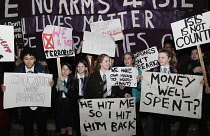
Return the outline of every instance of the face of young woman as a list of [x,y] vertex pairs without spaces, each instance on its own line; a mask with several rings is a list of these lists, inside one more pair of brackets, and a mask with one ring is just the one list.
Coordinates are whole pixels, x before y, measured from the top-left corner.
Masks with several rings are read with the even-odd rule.
[[160,53],[159,53],[158,57],[158,61],[160,65],[165,67],[168,66],[171,59],[171,58],[168,57],[167,53],[162,52]]
[[83,63],[79,63],[77,66],[77,72],[80,74],[84,74],[85,70],[87,70],[87,66],[86,68],[85,65]]
[[64,65],[61,70],[62,76],[65,78],[67,78],[72,71],[65,65]]
[[106,56],[105,56],[102,62],[100,63],[102,71],[103,70],[108,70],[110,66],[110,58]]
[[132,67],[133,65],[134,60],[131,58],[133,57],[128,54],[127,53],[124,57],[124,63],[126,67]]
[[198,60],[199,59],[199,55],[197,50],[195,49],[196,50],[192,50],[191,53],[191,59],[194,60]]
[[33,56],[27,55],[25,57],[24,55],[23,61],[27,68],[30,69],[33,67],[36,60],[37,59]]

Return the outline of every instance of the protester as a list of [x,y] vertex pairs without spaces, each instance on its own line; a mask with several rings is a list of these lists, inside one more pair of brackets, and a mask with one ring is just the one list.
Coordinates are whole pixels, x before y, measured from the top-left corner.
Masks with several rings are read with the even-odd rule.
[[[137,87],[125,87],[125,85],[124,84],[120,84],[119,87],[113,87],[113,90],[116,96],[121,97],[127,98],[130,97],[135,97],[136,99],[136,136],[142,136],[144,135],[142,125],[141,118],[139,110],[140,104],[140,97],[141,85],[141,81],[140,83],[142,76],[141,77],[142,73],[141,70],[138,69],[138,74],[136,78],[138,83]],[[125,67],[133,67],[135,60],[134,55],[132,53],[128,52],[123,55],[123,59]],[[118,90],[115,89],[119,88],[118,89]],[[122,95],[119,95],[120,94]]]
[[[153,71],[154,72],[169,73],[167,74],[173,73],[177,73],[176,66],[177,62],[176,61],[175,54],[172,52],[166,49],[163,49],[159,52],[158,57],[158,61],[160,66],[155,67]],[[153,135],[156,136],[160,136],[161,134],[161,124],[163,128],[163,135],[166,136],[170,136],[171,134],[171,120],[172,116],[169,115],[153,114],[154,125],[153,126]]]
[[83,39],[80,43],[79,47],[77,48],[76,55],[76,62],[78,62],[80,60],[86,60],[88,65],[88,70],[89,74],[92,74],[94,71],[96,63],[96,60],[97,56],[92,54],[81,53],[82,48],[84,40],[83,42]]
[[78,85],[76,81],[74,80],[72,72],[72,68],[70,64],[68,63],[62,63],[61,67],[61,73],[62,77],[57,79],[57,81],[54,86],[53,89],[54,92],[58,92],[56,94],[56,100],[55,104],[56,110],[56,118],[58,125],[60,128],[60,132],[61,136],[66,136],[66,135],[70,136],[73,135],[73,127],[75,127],[74,119],[75,111],[75,105],[77,100],[76,98],[78,97],[76,93],[77,91],[78,93]]
[[[178,136],[187,136],[189,129],[190,124],[195,123],[197,124],[198,128],[198,132],[199,136],[209,136],[209,132],[207,123],[209,114],[210,114],[210,110],[209,106],[210,100],[210,94],[206,94],[209,93],[209,89],[204,87],[203,95],[202,100],[202,112],[201,119],[195,119],[185,118],[181,118],[181,121],[178,128],[177,135]],[[200,65],[199,56],[197,48],[193,48],[195,47],[191,48],[191,57],[190,55],[191,60],[186,64],[181,67],[180,72],[182,74],[198,75],[202,75],[202,69]],[[208,84],[210,84],[210,65],[205,63],[206,72],[208,79]],[[196,90],[191,90],[194,91],[198,91]]]
[[95,69],[95,70],[96,71],[91,74],[87,84],[87,86],[84,94],[84,98],[90,98],[88,99],[97,98],[103,98],[110,97],[111,95],[111,88],[107,88],[107,86],[106,79],[109,71],[110,65],[110,58],[109,56],[105,54],[101,54],[100,56],[99,54],[97,61]]
[[[47,108],[43,107],[30,107],[26,106],[28,107],[22,107],[22,112],[24,131],[24,136],[33,136],[33,125],[35,120],[36,122],[39,136],[46,136],[47,134],[47,130],[46,126],[47,120]],[[41,65],[37,62],[36,61],[36,52],[34,49],[26,48],[21,52],[21,59],[23,62],[23,63],[17,66],[14,71],[20,73],[42,73],[46,73],[45,67]],[[54,83],[52,80],[49,84],[52,87]],[[3,86],[3,91],[6,91],[6,86]]]
[[[84,60],[79,60],[77,63],[75,74],[75,79],[78,83],[78,88],[79,88],[77,93],[79,97],[78,99],[80,99],[84,98],[84,94],[87,84],[89,76],[87,62]],[[78,136],[82,135],[80,133],[80,125],[79,110],[79,106],[77,103],[76,108],[77,109],[76,112],[77,110],[76,115],[76,122],[74,123],[78,124],[76,126],[77,133],[77,136]]]
[[[3,94],[1,86],[0,88],[0,136],[9,136],[10,134],[10,130],[11,124],[10,126],[11,122],[9,112],[3,108]],[[3,82],[3,70],[0,65],[0,86]]]

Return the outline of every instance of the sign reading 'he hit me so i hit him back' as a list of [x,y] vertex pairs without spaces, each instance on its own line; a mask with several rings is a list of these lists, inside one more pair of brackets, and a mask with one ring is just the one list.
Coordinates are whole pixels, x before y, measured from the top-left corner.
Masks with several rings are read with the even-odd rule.
[[4,76],[4,85],[6,86],[6,90],[4,93],[4,107],[5,109],[9,108],[18,107],[29,106],[33,106],[50,107],[51,105],[51,88],[49,84],[49,83],[52,79],[52,75],[50,74],[46,74],[40,73],[36,74],[24,73],[5,73]]
[[79,103],[80,107],[80,121],[81,135],[84,136],[128,136],[135,135],[136,133],[136,120],[135,103],[135,99],[136,98],[133,97],[129,98],[118,98],[96,99],[81,99]]
[[171,74],[155,72],[144,72],[142,73],[143,77],[141,91],[140,111],[156,113],[170,115],[187,117],[192,118],[201,118],[202,96],[203,89],[203,85],[200,83],[203,78],[203,76],[191,75]]
[[42,38],[44,49],[45,55],[47,59],[51,58],[66,57],[75,56],[72,40],[72,30],[74,29],[63,27],[54,26],[50,25],[47,25],[44,30],[42,34]]
[[189,17],[179,21],[172,23],[171,24],[175,45],[177,50],[194,46],[202,44],[209,43],[210,41],[210,11],[203,13]]

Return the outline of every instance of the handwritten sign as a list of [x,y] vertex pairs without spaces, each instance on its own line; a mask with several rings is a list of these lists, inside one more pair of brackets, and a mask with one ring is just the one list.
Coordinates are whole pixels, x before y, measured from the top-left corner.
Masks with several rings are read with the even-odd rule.
[[128,87],[137,87],[137,81],[136,76],[138,76],[138,70],[134,67],[115,67],[111,68],[109,73],[107,77],[107,85],[112,86],[120,86],[118,85],[123,84]]
[[121,24],[120,19],[112,19],[114,20],[103,21],[95,22],[90,24],[91,32],[101,33],[104,34],[108,34],[112,36],[115,40],[115,41],[122,40],[124,36],[123,35],[122,28]]
[[9,108],[18,107],[29,106],[33,106],[50,107],[51,105],[51,86],[50,88],[49,83],[52,79],[52,75],[48,74],[44,74],[40,73],[36,74],[20,73],[5,73],[4,76],[4,83],[6,87],[6,90],[4,94],[4,107],[5,109]]
[[115,55],[115,45],[116,47],[114,39],[109,35],[107,34],[102,34],[91,32],[89,32],[85,31],[84,34],[83,38],[84,40],[82,49],[82,53],[86,53],[95,54],[97,55],[104,54],[104,53],[111,57],[114,57]]
[[135,99],[136,98],[133,97],[129,98],[123,98],[101,99],[81,99],[79,104],[80,106],[80,122],[81,134],[84,136],[123,136],[128,136],[135,135],[136,133],[136,124]]
[[185,48],[210,42],[210,19],[209,21],[210,15],[210,11],[204,13],[192,16],[183,20],[181,20],[171,24],[172,29],[173,33],[174,40],[176,47],[177,50]]
[[135,54],[134,53],[135,59],[135,64],[134,66],[139,69],[143,71],[146,70],[150,70],[150,69],[155,67],[159,65],[158,62],[158,51],[156,46],[149,48],[145,50],[138,52]]
[[143,72],[143,77],[141,90],[141,94],[140,111],[171,115],[187,117],[192,118],[201,118],[202,97],[203,85],[202,86],[200,82],[204,78],[201,76],[189,75],[173,74],[169,74],[154,72],[156,73],[148,72]]
[[44,49],[45,55],[47,59],[51,58],[66,57],[75,56],[74,50],[72,42],[72,29],[70,28],[54,26],[51,25],[47,25],[44,30],[42,34],[42,37]]
[[0,62],[10,62],[14,61],[14,53],[15,55],[14,50],[14,28],[15,27],[11,26],[0,25]]

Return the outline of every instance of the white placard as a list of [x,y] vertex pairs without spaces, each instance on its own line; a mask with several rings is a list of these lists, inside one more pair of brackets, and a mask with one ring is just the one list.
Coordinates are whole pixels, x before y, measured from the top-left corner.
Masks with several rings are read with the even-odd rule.
[[4,85],[6,86],[6,90],[4,93],[4,109],[16,107],[31,106],[50,107],[51,105],[51,88],[49,84],[49,83],[52,79],[52,75],[51,74],[35,73],[30,74],[28,73],[5,73],[4,76]]
[[151,70],[150,69],[155,67],[159,65],[158,62],[158,51],[156,46],[149,48],[145,50],[138,52],[135,54],[134,53],[135,59],[135,64],[134,66],[139,69],[143,71],[147,70]]
[[106,54],[111,57],[115,57],[115,45],[116,47],[114,39],[109,35],[107,34],[102,34],[91,32],[89,32],[85,31],[84,33],[83,40],[84,40],[82,49],[82,53],[86,53],[99,55],[102,54]]
[[143,78],[142,83],[141,92],[140,111],[147,112],[172,115],[176,116],[180,116],[192,118],[201,118],[202,99],[203,85],[200,84],[201,80],[203,80],[203,76],[188,75],[174,74],[170,74],[155,72],[154,73],[150,72],[143,72]]
[[15,54],[14,49],[14,26],[12,26],[0,25],[0,62],[13,62],[15,58],[14,55]]
[[123,84],[127,87],[137,87],[137,81],[136,77],[138,76],[138,70],[134,67],[115,67],[111,68],[108,75],[107,76],[107,85],[110,86],[120,86],[118,85]]
[[135,99],[136,98],[133,97],[129,98],[124,98],[94,99],[81,99],[80,102],[80,121],[81,135],[84,136],[128,136],[135,135],[136,133],[136,120],[135,103]]
[[114,20],[103,21],[95,22],[90,24],[91,32],[101,33],[104,34],[108,34],[112,36],[115,40],[115,41],[122,40],[124,36],[123,35],[122,28],[121,24],[120,19],[112,19]]
[[68,57],[75,56],[73,45],[72,34],[72,30],[74,29],[63,27],[54,26],[50,25],[47,25],[44,30],[42,34],[42,38],[44,49],[45,55],[47,59],[52,58],[64,57]]
[[194,46],[202,44],[209,43],[210,41],[210,11],[207,12],[189,17],[179,21],[172,23],[171,24],[175,45],[177,50]]

